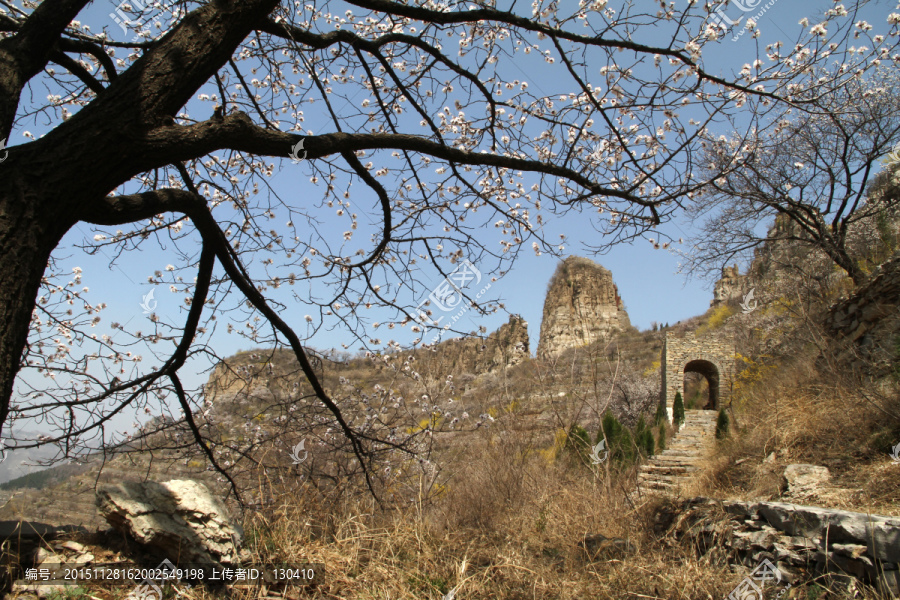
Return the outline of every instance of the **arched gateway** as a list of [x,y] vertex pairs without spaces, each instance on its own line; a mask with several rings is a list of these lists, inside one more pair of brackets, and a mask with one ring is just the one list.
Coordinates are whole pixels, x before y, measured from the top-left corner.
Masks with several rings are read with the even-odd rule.
[[675,396],[678,391],[684,396],[684,374],[690,372],[699,373],[705,377],[709,386],[709,399],[708,408],[717,409],[721,406],[721,402],[730,395],[735,371],[735,348],[733,342],[713,336],[705,336],[698,338],[692,333],[679,337],[667,331],[661,361],[662,376],[661,380],[663,397],[671,423]]

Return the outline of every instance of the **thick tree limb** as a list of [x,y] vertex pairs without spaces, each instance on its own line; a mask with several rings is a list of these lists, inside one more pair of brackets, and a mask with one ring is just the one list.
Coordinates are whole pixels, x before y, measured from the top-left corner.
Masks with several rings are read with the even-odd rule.
[[11,131],[21,92],[29,80],[40,72],[49,61],[58,40],[64,30],[90,0],[46,0],[37,6],[13,36],[0,41],[0,139],[5,139]]
[[602,185],[567,167],[535,160],[461,150],[417,136],[408,134],[362,134],[336,133],[313,136],[304,136],[267,130],[254,124],[245,113],[228,115],[222,122],[209,120],[196,125],[160,127],[148,134],[149,152],[169,160],[187,160],[225,148],[261,155],[289,157],[294,144],[305,139],[304,149],[307,153],[307,159],[314,159],[349,151],[381,149],[407,150],[454,162],[534,172],[568,179],[596,195],[620,198],[650,209],[653,223],[658,223],[657,207],[662,200],[647,200],[629,192]]
[[105,225],[130,223],[163,212],[180,212],[190,217],[203,238],[204,246],[211,248],[229,277],[249,301],[288,341],[300,365],[316,396],[331,412],[345,436],[350,440],[354,453],[364,470],[368,487],[373,496],[377,499],[365,458],[368,453],[345,419],[341,411],[322,386],[297,335],[268,303],[265,298],[245,275],[239,259],[208,209],[203,198],[185,190],[166,189],[127,196],[107,197],[92,208],[90,222]]

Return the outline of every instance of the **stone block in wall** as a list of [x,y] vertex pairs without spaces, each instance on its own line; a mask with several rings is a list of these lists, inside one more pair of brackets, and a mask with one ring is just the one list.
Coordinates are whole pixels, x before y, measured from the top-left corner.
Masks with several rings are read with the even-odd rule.
[[882,561],[895,563],[900,562],[900,520],[896,519],[886,519],[877,521],[870,524],[870,531],[867,539],[868,553],[872,556]]
[[834,516],[833,511],[816,507],[804,506],[783,503],[767,502],[759,506],[759,514],[772,526],[793,536],[800,536],[813,539],[818,538],[818,534]]
[[900,570],[896,569],[897,565],[893,564],[894,569],[888,569],[886,568],[879,574],[877,582],[877,587],[880,593],[887,596],[900,597]]

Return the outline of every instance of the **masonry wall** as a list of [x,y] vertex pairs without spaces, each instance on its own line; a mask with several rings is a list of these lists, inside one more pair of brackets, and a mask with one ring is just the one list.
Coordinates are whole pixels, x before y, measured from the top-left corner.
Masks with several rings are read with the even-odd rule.
[[735,374],[735,347],[733,342],[723,337],[708,335],[698,338],[691,332],[680,338],[672,332],[667,332],[661,360],[661,378],[662,392],[670,423],[672,419],[675,395],[679,391],[684,397],[684,367],[693,360],[704,360],[714,364],[719,375],[719,405],[730,396]]

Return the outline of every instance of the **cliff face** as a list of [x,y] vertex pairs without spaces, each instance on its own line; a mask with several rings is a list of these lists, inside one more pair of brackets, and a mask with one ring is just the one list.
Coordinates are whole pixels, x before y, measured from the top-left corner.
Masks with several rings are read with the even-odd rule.
[[716,282],[714,290],[714,297],[710,304],[712,308],[720,305],[742,297],[742,291],[745,286],[746,277],[740,274],[737,265],[730,267],[724,267],[722,277]]
[[485,338],[472,337],[452,339],[438,345],[437,353],[445,364],[454,371],[475,374],[481,374],[520,363],[530,355],[527,324],[519,315],[511,315],[508,322]]
[[545,300],[538,349],[538,356],[552,356],[570,348],[586,345],[608,337],[614,332],[630,328],[630,321],[619,296],[610,271],[588,259],[579,257],[569,257],[560,264],[550,282]]
[[897,368],[898,340],[900,336],[900,251],[875,270],[870,279],[856,290],[846,299],[832,306],[825,318],[825,330],[832,335],[833,350],[852,367],[882,378]]

